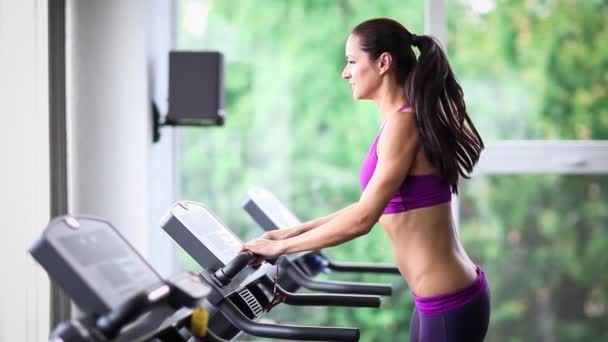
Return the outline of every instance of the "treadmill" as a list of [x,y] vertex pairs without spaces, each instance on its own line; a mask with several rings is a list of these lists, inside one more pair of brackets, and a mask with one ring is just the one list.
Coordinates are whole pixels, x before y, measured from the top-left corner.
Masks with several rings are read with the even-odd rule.
[[[237,337],[241,332],[260,337],[272,337],[287,340],[346,341],[357,341],[359,337],[359,330],[355,328],[311,327],[258,323],[259,319],[276,304],[282,301],[290,305],[308,305],[313,306],[326,305],[368,307],[377,307],[381,304],[378,296],[339,294],[296,294],[282,288],[274,278],[279,269],[274,265],[265,262],[256,269],[247,266],[258,257],[249,252],[240,252],[242,241],[207,208],[202,204],[190,201],[180,201],[173,205],[161,221],[161,227],[174,240],[202,267],[201,277],[212,289],[206,300],[221,312],[212,316],[209,322],[209,329],[222,338],[230,340]],[[240,326],[234,317],[244,316],[251,321],[247,326]],[[281,329],[280,336],[269,334],[272,329]]]
[[[306,251],[302,252],[289,254],[287,257],[290,263],[295,266],[291,271],[292,279],[295,278],[301,281],[307,281],[321,273],[328,273],[332,271],[339,272],[388,274],[398,275],[399,271],[396,266],[388,264],[343,262],[336,262],[320,251]],[[242,207],[249,215],[263,230],[268,231],[301,224],[301,222],[274,194],[266,189],[259,187],[254,187],[249,190],[241,203]],[[294,284],[291,279],[285,278],[280,283],[287,289],[293,289],[299,286],[299,284]],[[385,295],[390,295],[390,293],[385,293]]]
[[208,341],[222,341],[205,332],[204,314],[201,321],[195,322],[204,332],[194,334],[190,331],[193,309],[209,294],[210,289],[197,277],[187,273],[179,274],[165,281],[108,221],[98,218],[61,216],[51,220],[41,234],[29,249],[30,254],[46,271],[52,281],[56,282],[81,311],[83,317],[58,324],[51,334],[49,340],[70,342],[75,341],[186,341],[195,335]]

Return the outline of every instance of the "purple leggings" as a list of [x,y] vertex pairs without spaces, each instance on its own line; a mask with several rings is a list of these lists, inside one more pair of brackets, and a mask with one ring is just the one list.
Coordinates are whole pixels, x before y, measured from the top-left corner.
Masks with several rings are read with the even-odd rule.
[[[483,272],[478,271],[478,279],[469,287],[447,295],[425,298],[417,298],[417,306],[431,311],[420,310],[415,308],[410,323],[410,342],[482,342],[487,332],[490,316],[490,293]],[[442,305],[428,306],[437,303]],[[453,306],[459,301],[459,305]]]

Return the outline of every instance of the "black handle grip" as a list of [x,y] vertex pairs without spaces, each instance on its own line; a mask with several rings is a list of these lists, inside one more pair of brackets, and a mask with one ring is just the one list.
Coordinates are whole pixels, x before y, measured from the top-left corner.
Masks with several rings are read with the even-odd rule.
[[400,274],[398,268],[394,265],[386,264],[364,263],[342,262],[336,262],[326,257],[325,257],[328,262],[327,266],[330,270],[340,272],[372,273],[391,274]]
[[225,266],[219,269],[214,273],[214,277],[217,281],[219,285],[224,286],[228,285],[233,278],[248,265],[252,262],[256,260],[257,256],[253,253],[246,251],[248,252],[242,252],[239,254]]
[[170,292],[170,286],[164,285],[152,291],[139,293],[120,305],[115,309],[99,317],[96,321],[97,328],[108,338],[114,338],[120,331],[122,327],[134,320],[143,312],[147,310],[156,304],[165,301]]
[[345,282],[335,281],[317,281],[313,280],[296,267],[288,267],[286,271],[289,277],[301,286],[314,291],[327,292],[331,293],[354,294],[371,295],[390,296],[392,293],[392,286],[384,284],[364,283]]
[[257,323],[244,316],[235,305],[228,300],[224,300],[219,306],[219,309],[230,322],[239,329],[252,336],[292,340],[321,341],[358,341],[360,333],[358,328],[315,327],[305,326],[282,325]]
[[111,339],[115,337],[124,325],[131,321],[133,319],[146,308],[148,307],[148,293],[140,293],[124,303],[117,308],[99,317],[96,322],[97,328],[107,337]]
[[287,291],[267,277],[263,277],[261,282],[269,291],[273,291],[276,287],[276,291],[286,297],[284,301],[287,305],[304,306],[330,306],[353,307],[363,307],[378,308],[381,304],[381,300],[379,296],[348,294],[299,294]]

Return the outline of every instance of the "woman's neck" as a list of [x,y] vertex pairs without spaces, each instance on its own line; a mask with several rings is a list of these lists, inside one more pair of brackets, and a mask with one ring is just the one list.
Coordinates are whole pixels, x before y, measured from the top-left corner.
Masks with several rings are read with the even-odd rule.
[[403,107],[406,103],[405,91],[403,87],[398,87],[394,86],[387,89],[380,89],[379,94],[374,100],[379,114],[382,121],[385,121],[389,115],[397,111]]

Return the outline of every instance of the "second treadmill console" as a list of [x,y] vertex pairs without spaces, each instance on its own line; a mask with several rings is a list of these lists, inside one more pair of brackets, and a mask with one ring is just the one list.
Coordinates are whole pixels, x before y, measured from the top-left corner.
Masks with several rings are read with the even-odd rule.
[[269,231],[282,228],[289,227],[301,224],[297,217],[287,208],[269,191],[263,188],[256,187],[249,190],[241,205],[248,213],[264,230]]

